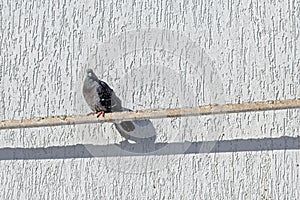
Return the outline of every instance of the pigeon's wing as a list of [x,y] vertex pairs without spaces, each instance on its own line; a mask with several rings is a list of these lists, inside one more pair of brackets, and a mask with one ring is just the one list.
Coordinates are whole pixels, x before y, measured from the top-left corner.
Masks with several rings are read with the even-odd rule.
[[97,91],[100,101],[101,105],[105,108],[107,112],[115,112],[122,111],[122,107],[121,100],[116,96],[114,92],[105,82],[101,81],[99,83],[99,88],[98,86]]
[[[122,104],[120,99],[116,96],[114,92],[105,82],[101,81],[101,83],[100,83],[102,87],[100,87],[98,91],[100,98],[101,103],[105,106],[108,112],[120,112],[124,111],[122,107]],[[132,132],[135,128],[134,124],[130,121],[122,121],[120,124],[120,125],[124,130],[128,132]]]
[[111,99],[111,94],[112,96],[113,90],[103,81],[99,80],[99,87],[97,89],[98,94],[101,99]]
[[112,90],[105,84],[106,85],[102,84],[98,84],[100,85],[97,88],[97,95],[99,98],[99,105],[100,103],[101,107],[103,107],[105,111],[110,112],[111,112],[111,92]]

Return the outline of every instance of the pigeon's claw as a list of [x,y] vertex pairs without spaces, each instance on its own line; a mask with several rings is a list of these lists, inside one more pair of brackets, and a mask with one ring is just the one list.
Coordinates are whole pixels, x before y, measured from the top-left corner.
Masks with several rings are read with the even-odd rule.
[[101,111],[97,112],[97,118],[102,115],[104,117],[105,116],[105,112],[104,111]]

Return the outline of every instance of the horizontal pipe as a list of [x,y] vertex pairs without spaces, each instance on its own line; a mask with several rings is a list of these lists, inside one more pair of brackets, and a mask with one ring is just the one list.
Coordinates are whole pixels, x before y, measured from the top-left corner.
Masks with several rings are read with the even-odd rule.
[[214,114],[218,114],[235,113],[244,112],[265,111],[272,110],[291,109],[300,108],[300,99],[290,99],[288,100],[275,100],[259,102],[255,102],[236,104],[210,105],[195,107],[178,108],[168,109],[155,109],[143,110],[128,112],[124,112],[106,113],[105,117],[101,117],[97,118],[96,116],[79,115],[65,116],[67,115],[58,116],[42,117],[29,119],[15,120],[5,120],[0,122],[0,130],[3,129],[29,128],[38,127],[56,126],[71,125],[79,124],[98,123],[111,122],[127,120],[155,119],[160,118],[171,118],[178,117],[197,116]]

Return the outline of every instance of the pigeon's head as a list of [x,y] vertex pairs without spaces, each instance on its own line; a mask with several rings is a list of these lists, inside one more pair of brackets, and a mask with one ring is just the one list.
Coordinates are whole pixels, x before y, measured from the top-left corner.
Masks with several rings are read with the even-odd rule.
[[86,76],[90,78],[97,78],[97,77],[93,71],[92,69],[87,69],[86,72]]

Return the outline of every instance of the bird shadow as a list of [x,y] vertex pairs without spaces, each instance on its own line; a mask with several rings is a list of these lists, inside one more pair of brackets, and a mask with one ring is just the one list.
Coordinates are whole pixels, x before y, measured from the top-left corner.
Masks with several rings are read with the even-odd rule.
[[[143,120],[134,120],[118,121],[114,122],[114,125],[116,129],[122,137],[126,139],[125,141],[121,142],[123,145],[130,144],[129,141],[131,141],[137,144],[143,145],[148,147],[149,148],[154,145],[157,135],[156,131],[151,121],[147,119]],[[122,112],[129,111],[133,111],[127,108],[122,108]]]
[[[216,141],[205,141],[191,142],[187,141],[180,143],[154,143],[150,146],[143,143],[129,144],[131,143],[111,144],[103,145],[81,144],[66,146],[53,146],[45,148],[0,148],[0,160],[25,160],[48,159],[57,159],[80,158],[107,157],[139,156],[153,156],[151,155],[159,156],[163,155],[194,154],[214,153],[247,152],[282,150],[300,150],[300,136],[294,137],[283,136],[278,138],[247,139],[224,140]],[[209,149],[204,147],[213,147]]]

